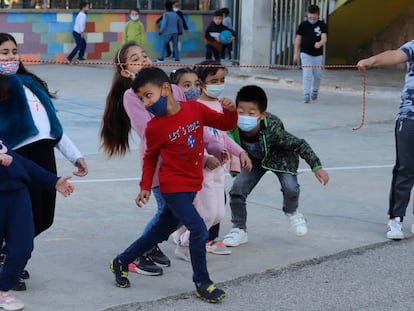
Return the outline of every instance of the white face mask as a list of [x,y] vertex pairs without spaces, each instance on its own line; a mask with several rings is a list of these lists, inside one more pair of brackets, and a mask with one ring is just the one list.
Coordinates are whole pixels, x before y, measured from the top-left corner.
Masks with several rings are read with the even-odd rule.
[[130,15],[130,19],[133,21],[135,21],[139,20],[139,17],[141,16],[137,15]]
[[216,98],[221,97],[219,96],[223,93],[225,86],[224,82],[223,84],[207,84],[205,90],[206,95],[210,96],[208,97]]
[[175,7],[173,9],[174,13],[175,12],[179,11],[179,8]]

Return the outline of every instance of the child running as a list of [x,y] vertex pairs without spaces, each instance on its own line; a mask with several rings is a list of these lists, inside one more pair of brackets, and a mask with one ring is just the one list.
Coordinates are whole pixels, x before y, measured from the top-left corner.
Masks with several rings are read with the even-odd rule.
[[47,171],[33,162],[19,155],[10,149],[0,140],[0,242],[4,239],[7,245],[7,254],[0,270],[0,309],[7,310],[20,310],[24,308],[24,304],[19,300],[10,295],[9,291],[17,285],[19,281],[21,272],[26,265],[31,255],[33,248],[33,243],[35,232],[35,228],[33,220],[30,196],[28,186],[33,183],[38,184],[40,188],[47,190],[54,189],[58,191],[65,197],[69,195],[73,192],[74,188],[72,184],[67,181],[72,177],[68,176],[59,178],[54,174]]
[[239,116],[237,128],[233,130],[233,137],[250,155],[253,165],[252,171],[242,171],[236,177],[230,191],[230,203],[233,227],[228,235],[223,238],[225,245],[234,247],[248,242],[246,227],[247,214],[246,205],[246,198],[267,171],[271,171],[278,177],[283,195],[283,210],[290,222],[297,236],[303,236],[308,232],[305,217],[297,211],[300,189],[297,180],[297,170],[299,163],[299,156],[305,160],[309,165],[320,183],[326,185],[329,180],[328,173],[322,169],[320,160],[305,140],[296,137],[285,130],[282,122],[277,116],[267,112],[267,97],[263,89],[255,85],[249,85],[240,89],[236,98],[236,105]]
[[[146,149],[146,140],[144,134],[148,121],[152,119],[154,115],[145,109],[143,103],[131,89],[132,83],[138,72],[145,66],[150,66],[152,63],[145,50],[135,42],[132,41],[125,44],[119,49],[114,58],[115,70],[111,88],[107,96],[100,134],[103,150],[110,157],[117,155],[122,157],[129,149],[129,135],[132,127],[135,131],[140,139],[139,151],[142,160]],[[160,250],[159,246],[155,246],[152,250],[138,258],[130,266],[130,271],[146,275],[154,276],[163,274],[163,269],[157,265],[164,267],[170,266],[170,259]],[[157,222],[159,216],[165,205],[164,200],[159,192],[159,187],[158,174],[154,174],[153,186],[152,190],[157,202],[157,212],[142,231],[147,232],[153,223]],[[176,100],[185,100],[184,94],[176,85],[172,85],[173,93]]]
[[116,285],[120,287],[129,287],[128,272],[128,264],[158,243],[168,239],[169,235],[174,232],[180,223],[190,230],[190,250],[193,273],[193,281],[196,287],[196,296],[204,300],[213,303],[221,301],[225,295],[224,291],[217,288],[211,280],[207,270],[205,245],[208,233],[204,222],[194,207],[193,202],[196,194],[201,188],[203,177],[203,156],[204,150],[203,127],[205,125],[225,130],[234,128],[237,123],[237,113],[231,100],[223,98],[221,102],[223,109],[223,113],[219,113],[195,101],[183,102],[179,103],[173,97],[171,84],[165,72],[158,68],[149,67],[141,70],[133,83],[133,90],[144,103],[146,109],[156,116],[148,122],[145,135],[147,140],[147,148],[144,159],[143,171],[140,184],[141,190],[136,199],[136,203],[139,207],[148,202],[150,195],[152,180],[160,155],[162,160],[159,172],[160,191],[166,203],[166,208],[162,211],[158,221],[152,226],[150,230],[130,245],[126,250],[111,261],[110,267],[115,275]]

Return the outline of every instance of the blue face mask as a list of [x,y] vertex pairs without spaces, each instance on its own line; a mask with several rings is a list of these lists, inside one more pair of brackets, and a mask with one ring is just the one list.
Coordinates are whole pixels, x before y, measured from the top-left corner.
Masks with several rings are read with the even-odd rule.
[[194,100],[199,98],[201,94],[201,90],[198,88],[191,88],[184,92],[184,93],[187,100]]
[[319,20],[320,19],[317,19],[307,18],[308,22],[313,25],[317,23]]
[[223,84],[207,84],[206,87],[205,91],[206,95],[213,98],[217,98],[223,93],[225,86],[224,82]]
[[167,110],[167,97],[163,96],[159,96],[161,97],[153,104],[146,108],[149,112],[156,116],[162,116],[166,114]]
[[238,119],[237,126],[238,126],[240,130],[247,132],[251,131],[252,130],[256,127],[258,123],[258,119],[257,117],[247,116],[240,116],[239,114]]

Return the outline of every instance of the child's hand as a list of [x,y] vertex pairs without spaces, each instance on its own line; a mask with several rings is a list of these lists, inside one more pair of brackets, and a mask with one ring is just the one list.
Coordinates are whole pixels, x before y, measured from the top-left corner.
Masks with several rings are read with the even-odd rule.
[[84,158],[78,158],[75,163],[75,165],[78,169],[79,170],[72,173],[75,175],[81,177],[86,176],[88,173],[88,168],[86,162]]
[[224,150],[222,150],[220,156],[220,161],[221,165],[225,164],[229,159],[230,161],[230,155],[228,151]]
[[222,107],[227,110],[230,111],[235,111],[236,109],[234,102],[231,99],[223,97],[224,98],[219,99],[219,103],[220,102]]
[[245,151],[244,151],[240,154],[239,159],[240,157],[241,166],[244,170],[250,172],[252,169],[252,162],[248,155],[249,154]]
[[315,172],[315,176],[322,185],[326,185],[327,184],[329,180],[329,176],[327,172],[321,168]]
[[142,207],[142,204],[146,204],[150,198],[151,192],[147,190],[141,190],[137,197],[135,201],[138,207]]
[[65,197],[69,196],[74,190],[74,188],[73,184],[69,183],[69,181],[68,180],[72,177],[70,176],[65,176],[59,178],[55,186],[56,190],[62,194]]
[[7,154],[0,154],[0,163],[1,165],[6,167],[10,165],[12,163],[13,159],[13,157]]
[[206,160],[205,165],[208,169],[213,170],[220,166],[220,160],[213,156],[209,156]]

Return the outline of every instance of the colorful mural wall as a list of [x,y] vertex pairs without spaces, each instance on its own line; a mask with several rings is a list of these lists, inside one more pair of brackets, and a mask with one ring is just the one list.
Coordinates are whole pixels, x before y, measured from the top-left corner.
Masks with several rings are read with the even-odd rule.
[[[16,39],[19,45],[19,51],[23,59],[36,61],[43,60],[62,62],[75,45],[72,35],[72,28],[77,12],[55,11],[33,11],[29,12],[12,10],[14,11],[0,11],[0,31],[11,33]],[[87,51],[87,60],[109,60],[113,59],[115,52],[122,44],[123,32],[125,24],[128,20],[128,13],[112,12],[108,11],[96,12],[89,11],[86,29]],[[184,14],[189,30],[180,36],[180,57],[199,57],[205,55],[205,46],[201,39],[203,31],[212,20],[212,15],[195,12],[190,14]],[[145,48],[151,58],[158,58],[160,50],[160,39],[155,21],[160,17],[161,13],[147,13],[141,12],[140,19],[146,30],[146,39]]]

